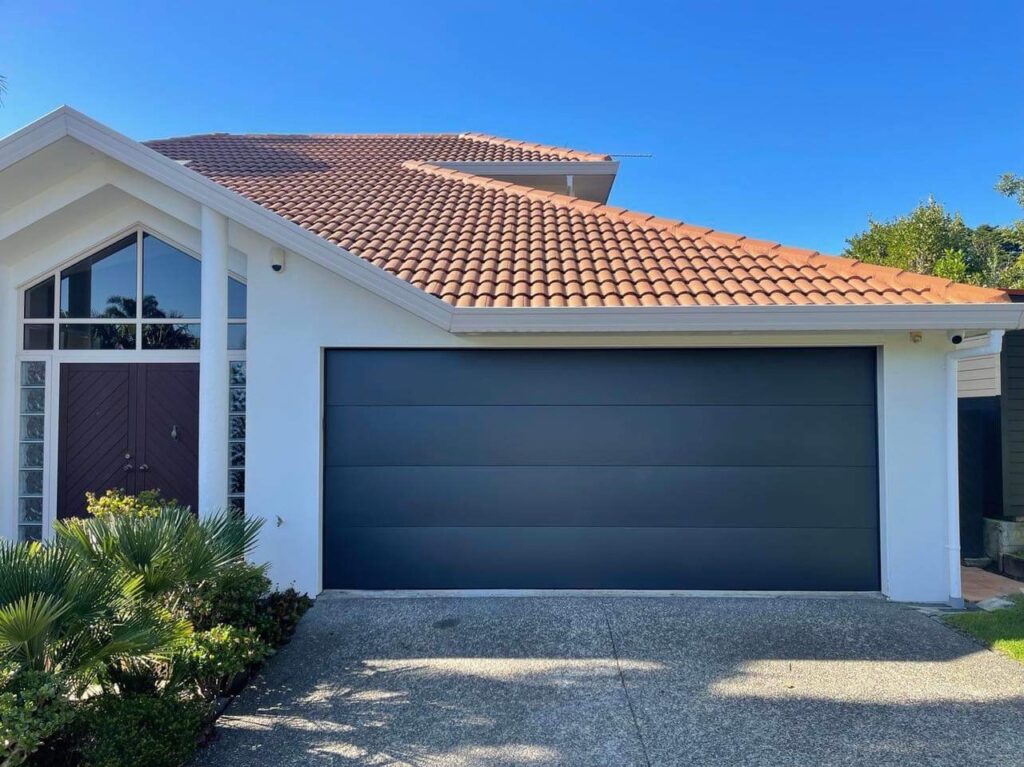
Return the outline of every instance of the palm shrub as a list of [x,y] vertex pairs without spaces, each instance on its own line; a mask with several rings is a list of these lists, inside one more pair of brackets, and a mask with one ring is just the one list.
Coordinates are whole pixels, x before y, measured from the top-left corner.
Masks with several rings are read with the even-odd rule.
[[[88,568],[110,579],[138,584],[133,597],[139,607],[172,615],[185,626],[190,626],[184,608],[192,592],[245,560],[255,544],[262,522],[227,513],[199,519],[186,508],[164,507],[154,516],[105,514],[86,519],[74,519],[56,523],[54,529],[59,543]],[[171,652],[159,658],[148,655],[118,657],[106,667],[106,678],[123,693],[155,693],[166,679]]]
[[72,548],[59,542],[27,545],[0,541],[0,658],[26,670],[54,673],[66,680],[72,690],[80,691],[96,681],[102,682],[105,669],[122,659],[168,657],[174,645],[190,633],[190,625],[160,606],[142,601],[144,579],[137,574],[92,568]]

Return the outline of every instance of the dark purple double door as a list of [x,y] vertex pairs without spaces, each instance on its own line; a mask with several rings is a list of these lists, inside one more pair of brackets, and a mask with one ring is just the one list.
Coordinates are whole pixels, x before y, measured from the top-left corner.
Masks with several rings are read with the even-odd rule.
[[198,401],[199,365],[182,363],[85,363],[61,365],[59,419],[57,516],[63,518],[85,514],[85,492],[100,494],[115,487],[134,494],[144,490],[158,490],[165,497],[195,508],[197,503],[198,447]]

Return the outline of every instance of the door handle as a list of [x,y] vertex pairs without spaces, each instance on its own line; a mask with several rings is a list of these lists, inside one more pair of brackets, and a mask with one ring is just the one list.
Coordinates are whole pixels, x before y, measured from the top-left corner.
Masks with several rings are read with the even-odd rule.
[[141,472],[145,472],[149,470],[148,464],[144,463],[137,468]]
[[134,466],[130,463],[126,463],[123,467],[124,472],[129,472],[133,470]]

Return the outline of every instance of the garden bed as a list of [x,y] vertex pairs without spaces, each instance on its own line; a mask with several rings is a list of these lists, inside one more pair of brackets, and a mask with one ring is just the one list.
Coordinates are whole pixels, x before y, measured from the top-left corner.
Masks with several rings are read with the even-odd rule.
[[312,600],[292,590],[272,593],[264,567],[247,562],[261,525],[230,512],[199,520],[189,511],[150,495],[137,498],[113,493],[90,502],[90,519],[57,522],[53,539],[42,544],[0,544],[0,767],[35,765],[39,767],[179,767],[211,736],[215,720],[266,659],[288,641]]

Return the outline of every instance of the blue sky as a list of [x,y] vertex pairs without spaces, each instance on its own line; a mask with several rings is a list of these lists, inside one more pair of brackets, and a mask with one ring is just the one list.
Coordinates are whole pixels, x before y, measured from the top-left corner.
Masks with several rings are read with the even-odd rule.
[[431,132],[471,130],[602,152],[653,154],[649,159],[623,159],[612,203],[746,235],[834,252],[872,216],[883,219],[907,211],[930,193],[973,223],[1008,223],[1020,210],[991,190],[1000,172],[1024,172],[1024,65],[1019,54],[1024,31],[1024,2],[981,2],[655,2],[489,1],[347,2],[92,2],[4,0],[0,33],[0,73],[8,75],[10,91],[0,112],[0,134],[8,133],[64,102],[137,139],[201,132]]

